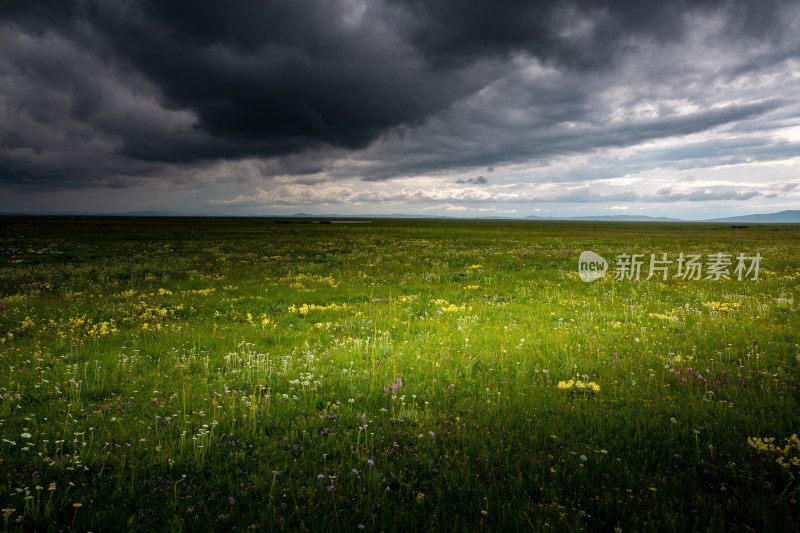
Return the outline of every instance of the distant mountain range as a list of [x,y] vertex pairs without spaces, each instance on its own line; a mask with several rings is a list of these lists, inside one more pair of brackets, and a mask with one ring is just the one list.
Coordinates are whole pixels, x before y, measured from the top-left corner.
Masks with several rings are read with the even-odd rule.
[[708,222],[751,222],[756,223],[760,222],[767,223],[795,223],[800,222],[800,210],[787,210],[769,214],[757,214],[741,216],[721,218],[708,220]]
[[786,210],[777,213],[761,214],[757,214],[710,219],[694,220],[663,217],[651,217],[639,215],[626,215],[592,216],[562,218],[544,217],[540,217],[532,215],[524,218],[531,220],[559,220],[592,221],[659,222],[696,222],[719,223],[800,223],[800,210]]
[[[787,210],[775,213],[757,214],[709,219],[683,219],[664,217],[652,217],[640,215],[622,215],[563,217],[542,217],[534,215],[524,217],[525,220],[558,221],[600,221],[623,222],[692,222],[715,223],[741,223],[796,224],[800,223],[800,210]],[[63,212],[40,213],[36,214],[26,213],[14,213],[0,214],[0,216],[74,216],[87,217],[91,216],[124,217],[204,217],[212,216],[234,217],[238,215],[218,215],[186,214],[171,212],[147,211],[112,213]],[[353,214],[349,215],[333,214],[320,214],[297,213],[287,216],[266,215],[265,218],[295,218],[328,219],[336,218],[355,219],[455,219],[463,217],[453,217],[441,215],[411,215],[398,213],[390,214]],[[482,220],[514,220],[519,218],[492,215],[474,218]],[[259,215],[249,214],[241,217],[259,217]]]
[[[541,217],[534,215],[526,216],[525,220],[546,220],[555,221],[559,220],[592,221],[648,222],[681,222],[736,223],[740,222],[759,223],[800,223],[800,210],[787,210],[776,213],[747,215],[710,219],[684,219],[665,217],[652,217],[641,215],[611,215],[568,217]],[[304,213],[297,213],[290,216],[300,218],[404,218],[427,219],[449,219],[461,217],[440,216],[434,215],[376,214],[350,215],[328,214],[315,215]],[[473,218],[484,220],[509,220],[518,219],[518,217],[508,217],[492,215]]]

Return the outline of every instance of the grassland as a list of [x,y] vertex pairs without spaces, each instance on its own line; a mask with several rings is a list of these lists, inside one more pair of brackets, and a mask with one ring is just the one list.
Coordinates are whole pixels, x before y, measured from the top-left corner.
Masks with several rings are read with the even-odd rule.
[[[380,221],[367,225],[300,224],[266,219],[69,219],[3,218],[0,222],[0,499],[3,531],[240,531],[244,530],[339,531],[782,531],[800,528],[799,484],[800,374],[800,229],[783,226],[642,225],[487,221]],[[759,279],[679,279],[673,264],[668,279],[604,279],[585,284],[578,277],[578,255],[587,249],[611,261],[620,254],[761,254]]]

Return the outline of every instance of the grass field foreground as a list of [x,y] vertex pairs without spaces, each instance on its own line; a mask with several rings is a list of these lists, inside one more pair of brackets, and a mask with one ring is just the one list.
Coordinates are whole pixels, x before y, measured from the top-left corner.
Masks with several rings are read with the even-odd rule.
[[[370,224],[331,224],[263,219],[4,218],[0,222],[0,500],[3,531],[231,531],[235,530],[348,531],[780,531],[800,529],[800,410],[800,319],[800,228],[773,225],[738,228],[722,225],[380,220]],[[613,258],[622,254],[663,254],[761,254],[759,279],[679,279],[673,263],[668,278],[613,279]],[[586,284],[578,277],[578,256],[587,249],[607,258],[612,269],[603,279]]]

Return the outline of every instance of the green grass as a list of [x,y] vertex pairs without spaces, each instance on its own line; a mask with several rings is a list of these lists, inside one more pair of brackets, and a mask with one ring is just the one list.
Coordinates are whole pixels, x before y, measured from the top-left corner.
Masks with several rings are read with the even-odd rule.
[[[607,531],[787,530],[800,528],[798,442],[800,386],[800,321],[797,316],[800,281],[800,232],[797,227],[668,224],[562,223],[510,221],[380,221],[367,225],[288,223],[267,219],[49,219],[5,217],[0,220],[0,498],[6,531],[219,531],[244,530],[427,531],[460,530]],[[672,268],[669,279],[579,281],[576,262],[584,249],[594,251],[613,263],[618,254],[634,253],[651,254],[762,254],[760,279],[680,280]],[[597,393],[560,389],[559,381],[596,382]]]

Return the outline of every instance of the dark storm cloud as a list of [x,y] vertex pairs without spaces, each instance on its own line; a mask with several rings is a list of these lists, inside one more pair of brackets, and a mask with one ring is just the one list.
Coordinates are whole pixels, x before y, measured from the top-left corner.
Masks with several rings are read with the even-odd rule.
[[[608,127],[596,109],[605,109],[595,96],[608,84],[627,82],[613,79],[616,66],[643,47],[680,42],[697,17],[718,15],[724,27],[719,37],[763,43],[763,63],[779,61],[790,52],[778,45],[785,36],[784,2],[669,0],[655,3],[626,0],[600,2],[392,0],[384,2],[295,0],[291,1],[136,0],[105,2],[97,0],[7,1],[0,4],[0,183],[19,189],[125,185],[127,176],[167,176],[176,169],[199,168],[217,161],[259,157],[262,175],[311,175],[331,170],[334,162],[380,142],[381,161],[370,161],[361,174],[371,180],[455,167],[486,166],[607,146],[624,146],[652,138],[691,133],[770,111],[781,103],[775,99],[702,110],[686,116],[662,116]],[[557,77],[526,79],[518,58],[555,70]],[[443,123],[417,139],[407,140],[420,126]],[[754,59],[741,65],[739,75],[762,64]],[[504,137],[486,142],[486,132],[508,132]],[[587,125],[574,131],[564,125],[574,121]]]
[[[658,39],[672,39],[678,37],[682,29],[683,2],[668,2],[646,3],[633,1],[599,2],[574,2],[560,3],[548,1],[514,0],[501,2],[478,0],[472,2],[413,0],[395,0],[414,14],[415,25],[411,32],[411,40],[426,57],[436,64],[465,63],[482,56],[501,58],[515,50],[523,50],[537,57],[578,68],[594,67],[607,64],[625,43],[625,38],[632,34],[648,34]],[[587,32],[579,32],[582,23],[590,25]]]
[[[198,117],[193,128],[236,144],[194,157],[233,157],[247,153],[265,155],[289,153],[325,144],[361,149],[387,128],[400,124],[414,124],[480,86],[481,79],[470,80],[470,69],[432,69],[423,64],[389,24],[388,15],[363,6],[363,13],[346,2],[319,2],[307,0],[288,2],[239,1],[222,3],[156,0],[118,4],[83,2],[51,21],[42,20],[42,10],[11,9],[11,15],[17,14],[22,28],[44,32],[53,31],[88,48],[108,63],[120,63],[140,73],[155,85],[159,99],[166,109],[191,111]],[[175,155],[143,142],[139,137],[125,138],[124,153],[136,158],[177,160],[192,158],[179,146]]]
[[416,23],[411,32],[411,40],[428,58],[439,64],[464,63],[483,56],[502,57],[513,51],[521,50],[557,64],[579,69],[604,67],[612,63],[617,55],[636,45],[631,38],[643,36],[650,40],[663,43],[682,38],[691,17],[723,9],[729,16],[728,34],[740,38],[744,35],[760,38],[771,36],[778,29],[784,2],[773,0],[763,2],[703,0],[671,0],[655,2],[644,2],[637,0],[574,0],[570,2],[553,2],[549,0],[475,0],[468,2],[448,0],[392,0],[413,14]]

